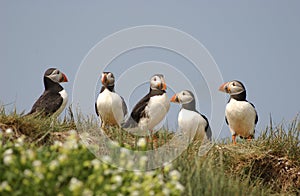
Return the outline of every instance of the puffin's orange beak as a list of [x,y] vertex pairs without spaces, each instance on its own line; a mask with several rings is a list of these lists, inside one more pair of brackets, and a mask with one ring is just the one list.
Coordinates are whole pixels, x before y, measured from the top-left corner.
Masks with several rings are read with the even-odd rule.
[[166,90],[167,88],[166,83],[163,83],[163,85],[162,90]]
[[107,76],[108,75],[104,74],[103,73],[101,81],[103,85],[104,84],[105,84],[107,80]]
[[227,82],[223,83],[219,88],[219,91],[227,93],[231,92],[230,91],[230,90],[228,86],[229,82]]
[[176,94],[174,95],[173,96],[170,100],[170,102],[178,103],[179,101],[179,100]]
[[68,80],[65,74],[63,73],[62,72],[62,77],[60,82],[68,82]]

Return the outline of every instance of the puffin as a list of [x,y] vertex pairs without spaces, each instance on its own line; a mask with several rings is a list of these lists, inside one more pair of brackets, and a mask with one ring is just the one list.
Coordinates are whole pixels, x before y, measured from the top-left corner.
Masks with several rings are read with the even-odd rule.
[[246,91],[245,87],[242,82],[236,80],[232,80],[234,81],[226,82],[219,87],[219,90],[226,93],[230,95],[230,98],[226,106],[225,113],[225,120],[229,127],[232,137],[232,142],[236,145],[236,136],[240,136],[240,138],[250,140],[254,138],[255,131],[255,127],[258,121],[258,117],[257,112],[253,104],[246,100]]
[[102,75],[101,79],[102,85],[101,89],[96,101],[95,106],[96,113],[99,118],[100,118],[101,122],[101,127],[104,128],[107,126],[116,126],[120,127],[122,122],[123,122],[127,114],[127,106],[123,98],[115,92],[115,78],[112,72],[103,72]]
[[208,120],[205,115],[202,114],[196,110],[196,103],[194,95],[191,91],[187,90],[184,90],[172,96],[170,100],[171,102],[181,104],[181,108],[179,113],[178,116],[178,122],[179,130],[183,132],[185,134],[190,134],[195,133],[194,140],[201,139],[211,140],[212,134],[210,126]]
[[68,101],[68,95],[66,91],[60,84],[60,83],[64,82],[68,82],[66,75],[56,68],[50,68],[45,71],[43,79],[44,81],[44,87],[45,89],[43,93],[33,105],[31,111],[26,115],[34,114],[38,114],[42,116],[49,116],[54,115],[54,114],[58,116],[64,109]]
[[170,102],[168,97],[166,93],[167,86],[163,75],[161,74],[156,74],[151,77],[150,82],[150,89],[147,95],[144,96],[134,107],[129,117],[126,121],[122,126],[125,129],[132,129],[136,128],[138,132],[136,133],[147,133],[151,135],[155,126],[159,124],[165,117],[170,107]]

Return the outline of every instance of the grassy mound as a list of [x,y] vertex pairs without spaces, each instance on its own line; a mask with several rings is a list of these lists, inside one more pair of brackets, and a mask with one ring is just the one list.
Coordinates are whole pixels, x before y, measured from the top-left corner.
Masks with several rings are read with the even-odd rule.
[[[0,113],[0,166],[1,170],[0,185],[0,195],[23,195],[35,193],[39,195],[68,195],[72,194],[99,195],[115,195],[119,193],[125,195],[239,195],[300,194],[300,121],[297,117],[293,122],[286,126],[282,124],[274,127],[271,123],[259,137],[251,142],[241,141],[236,145],[228,144],[224,141],[215,143],[205,156],[198,156],[199,145],[195,143],[191,144],[172,164],[149,172],[139,172],[125,171],[106,164],[100,161],[83,145],[75,131],[69,131],[76,129],[70,115],[62,121],[52,118],[42,118],[30,116],[24,116],[14,113],[8,114],[2,109]],[[108,137],[120,143],[121,146],[135,150],[140,150],[138,143],[141,137],[135,137],[113,128],[105,131]],[[165,144],[174,136],[165,130],[155,134],[158,139],[158,146]],[[156,148],[148,143],[144,150]],[[95,126],[94,122],[90,121],[90,126]],[[133,162],[123,164],[142,164]]]

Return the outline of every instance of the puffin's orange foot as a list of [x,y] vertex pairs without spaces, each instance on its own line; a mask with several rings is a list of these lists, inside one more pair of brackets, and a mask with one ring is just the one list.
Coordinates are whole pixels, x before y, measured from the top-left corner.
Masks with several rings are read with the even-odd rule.
[[236,135],[232,135],[232,142],[235,146],[236,144]]

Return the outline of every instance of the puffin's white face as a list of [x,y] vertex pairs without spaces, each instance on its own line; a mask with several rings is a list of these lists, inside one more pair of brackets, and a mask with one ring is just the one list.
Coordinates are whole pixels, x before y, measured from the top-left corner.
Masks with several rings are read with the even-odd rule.
[[102,85],[106,86],[110,86],[114,85],[115,79],[113,73],[109,72],[103,72],[102,75],[101,82],[102,80]]
[[185,90],[183,91],[182,91],[176,94],[172,97],[170,101],[175,103],[186,104],[192,102],[194,100],[194,96],[192,92]]
[[60,71],[60,70],[52,68],[48,69],[45,73],[45,77],[47,77],[53,81],[57,83],[66,82],[68,82],[68,80],[65,74]]
[[219,89],[221,91],[227,93],[231,95],[235,95],[240,93],[244,91],[245,91],[245,87],[244,86],[241,82],[235,80],[233,81],[227,82],[221,85]]
[[151,89],[167,90],[165,89],[167,88],[164,78],[165,77],[161,74],[157,74],[153,76],[152,77],[150,81],[150,85]]

